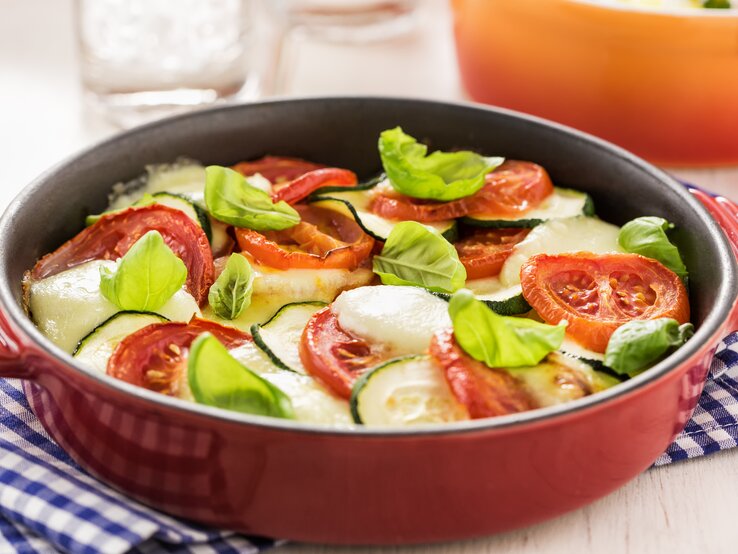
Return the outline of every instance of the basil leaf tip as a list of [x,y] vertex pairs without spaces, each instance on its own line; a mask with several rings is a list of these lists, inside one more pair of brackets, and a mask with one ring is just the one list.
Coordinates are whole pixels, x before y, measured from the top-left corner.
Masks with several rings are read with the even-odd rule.
[[618,238],[619,245],[627,252],[639,254],[656,260],[675,273],[682,279],[686,281],[688,273],[677,247],[668,239],[667,232],[675,226],[662,217],[648,216],[634,219],[627,223],[621,228]]
[[397,223],[390,233],[380,254],[374,256],[373,270],[385,285],[399,285],[420,286],[432,291],[452,293],[465,285],[466,271],[458,256],[456,249],[437,230],[413,221]]
[[223,271],[210,288],[208,296],[209,303],[216,315],[224,319],[232,320],[238,318],[246,307],[250,305],[253,288],[254,272],[248,261],[243,255],[236,253],[230,256]]
[[676,320],[669,318],[659,318],[651,320],[632,320],[622,325],[615,330],[610,338],[605,353],[604,364],[620,374],[634,376],[646,369],[683,344],[694,334],[694,328],[691,323],[679,324]]
[[195,400],[200,403],[221,408],[245,413],[284,418],[294,418],[294,411],[289,397],[277,387],[250,370],[232,357],[224,345],[209,333],[203,333],[192,344],[188,359],[188,382]]
[[100,290],[103,296],[122,310],[155,311],[163,306],[177,291],[181,289],[187,278],[187,269],[184,263],[165,243],[160,233],[156,231],[149,231],[139,239],[117,263],[117,267],[113,270],[106,267],[100,267]]
[[564,338],[567,322],[563,321],[556,325],[550,325],[525,318],[498,315],[465,288],[454,293],[449,303],[449,314],[453,323],[454,335],[461,348],[473,358],[493,368],[535,366],[550,353],[560,348]]
[[486,175],[504,162],[503,158],[488,158],[471,151],[445,152],[437,151],[427,155],[427,147],[406,133],[399,127],[381,132],[378,145],[382,164],[393,188],[406,196],[441,201],[450,201],[469,196],[475,193],[484,186]]
[[239,227],[258,231],[281,230],[292,227],[301,221],[297,211],[285,201],[273,202],[269,194],[263,190],[251,185],[243,175],[229,168],[218,166],[206,166],[205,202],[207,209],[211,216],[220,221]]

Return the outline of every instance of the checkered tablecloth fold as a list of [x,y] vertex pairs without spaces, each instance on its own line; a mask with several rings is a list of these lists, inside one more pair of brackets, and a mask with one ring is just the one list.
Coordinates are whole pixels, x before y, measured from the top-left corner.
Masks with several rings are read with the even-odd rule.
[[724,339],[717,348],[710,372],[698,404],[691,418],[687,423],[683,431],[655,463],[658,466],[681,460],[702,456],[737,446],[738,442],[738,333],[733,333]]
[[18,380],[0,380],[0,552],[41,552],[108,553],[139,552],[254,553],[274,545],[274,540],[249,538],[184,522],[156,511],[130,499],[96,480],[77,466],[59,446],[51,440],[29,407]]

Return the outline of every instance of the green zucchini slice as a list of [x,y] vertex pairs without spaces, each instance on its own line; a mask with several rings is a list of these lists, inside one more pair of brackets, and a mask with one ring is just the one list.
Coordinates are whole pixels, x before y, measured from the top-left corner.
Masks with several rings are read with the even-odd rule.
[[170,321],[166,317],[152,312],[123,311],[115,314],[96,327],[87,335],[81,339],[73,353],[73,357],[84,365],[102,372],[106,371],[107,363],[115,348],[125,337],[151,324]]
[[588,364],[578,359],[555,352],[550,354],[539,364],[531,367],[505,368],[507,372],[524,383],[529,393],[540,407],[544,407],[568,402],[601,391],[621,382],[609,375],[596,371]]
[[627,380],[629,376],[619,374],[609,367],[604,364],[604,354],[588,350],[571,339],[567,337],[564,341],[558,352],[562,354],[579,360],[589,365],[598,372],[613,378],[620,382]]
[[212,233],[210,219],[206,211],[196,203],[192,201],[185,195],[165,192],[159,192],[152,195],[156,199],[156,203],[170,207],[184,212],[194,221],[200,225],[208,238],[209,242],[212,242]]
[[303,330],[312,315],[327,305],[323,302],[309,301],[288,304],[284,306],[266,323],[252,325],[251,332],[256,344],[272,361],[277,367],[306,375],[306,371],[300,359],[299,352],[299,346]]
[[508,287],[489,290],[486,284],[487,279],[468,280],[466,287],[472,291],[478,299],[484,301],[486,305],[495,312],[501,315],[517,315],[527,313],[532,309],[523,296],[521,285],[515,285]]
[[180,195],[199,196],[203,195],[205,184],[205,168],[198,162],[185,158],[180,158],[173,164],[157,164],[146,166],[147,176],[144,192],[155,194],[161,192],[167,192]]
[[[310,201],[313,205],[334,210],[353,218],[366,233],[378,240],[385,241],[396,224],[401,222],[384,218],[371,212],[370,205],[372,198],[371,188],[354,188],[314,195]],[[448,240],[452,243],[458,237],[456,220],[448,220],[441,222],[427,223],[424,224],[437,230]]]
[[594,216],[594,205],[592,199],[588,194],[575,190],[556,187],[553,193],[536,208],[525,213],[518,217],[507,219],[501,219],[497,217],[487,217],[479,215],[461,217],[460,222],[471,226],[501,228],[518,227],[532,228],[548,220],[571,217],[581,215]]
[[573,340],[567,337],[558,351],[570,357],[576,358],[586,363],[596,369],[598,369],[604,365],[604,354],[603,354],[589,350],[579,344]]
[[[490,278],[486,279],[468,280],[465,287],[472,291],[477,299],[481,300],[493,311],[499,314],[508,316],[525,314],[531,310],[531,307],[524,297],[522,291],[522,287],[518,284],[507,287],[501,286],[497,278]],[[451,295],[446,293],[433,293],[449,302]]]
[[442,370],[432,360],[429,356],[411,356],[388,361],[362,376],[353,387],[350,403],[352,415],[356,423],[362,423],[368,426],[404,426],[433,423],[441,423],[469,419],[466,410],[454,397],[446,381]]

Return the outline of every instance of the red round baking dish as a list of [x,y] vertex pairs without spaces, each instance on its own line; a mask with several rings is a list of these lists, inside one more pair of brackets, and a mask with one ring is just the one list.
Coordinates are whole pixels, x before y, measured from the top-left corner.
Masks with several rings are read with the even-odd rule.
[[[736,263],[731,246],[738,244],[737,209],[728,201],[685,189],[669,176],[623,150],[577,131],[513,112],[467,105],[389,98],[313,98],[228,106],[173,118],[123,133],[75,156],[42,175],[16,198],[0,220],[0,334],[0,376],[22,378],[32,407],[54,439],[93,475],[153,507],[196,521],[248,533],[335,544],[394,544],[440,541],[479,536],[531,524],[582,506],[616,489],[648,467],[683,427],[696,403],[718,339],[738,327]],[[618,387],[563,405],[501,417],[411,430],[333,429],[223,411],[158,395],[84,368],[40,334],[22,310],[22,272],[81,228],[85,213],[97,213],[105,206],[111,184],[135,177],[145,164],[173,160],[183,155],[212,164],[227,164],[268,154],[292,155],[351,169],[366,177],[380,169],[375,144],[380,131],[397,125],[436,148],[471,147],[486,153],[535,161],[547,168],[556,183],[590,192],[601,217],[619,224],[644,214],[664,216],[677,225],[676,240],[690,272],[690,297],[697,333],[685,346],[656,366]]]

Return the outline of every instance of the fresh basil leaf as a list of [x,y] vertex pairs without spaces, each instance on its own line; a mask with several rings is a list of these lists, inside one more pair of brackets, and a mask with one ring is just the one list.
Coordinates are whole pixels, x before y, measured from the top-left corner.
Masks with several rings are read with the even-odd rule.
[[486,175],[504,162],[504,158],[487,158],[470,151],[448,152],[437,151],[427,156],[427,147],[419,143],[412,137],[404,133],[400,127],[381,132],[379,140],[379,150],[383,166],[393,188],[406,196],[443,201],[449,201],[469,196],[481,189],[484,184]]
[[[100,214],[96,214],[88,215],[85,220],[85,225],[88,226],[92,225],[98,221],[101,217],[105,215],[109,215],[115,213],[128,209],[128,207],[119,209],[109,210],[104,212]],[[144,195],[132,206],[138,207],[145,206],[153,204],[157,202],[156,198],[152,195],[148,193],[144,193]]]
[[413,221],[397,223],[390,233],[380,254],[374,256],[373,270],[385,285],[403,285],[420,286],[435,292],[452,292],[464,286],[466,279],[466,270],[460,261],[456,250],[438,231]]
[[610,338],[605,353],[604,364],[618,373],[633,376],[641,372],[662,358],[666,354],[684,344],[694,333],[694,328],[691,323],[679,324],[676,320],[669,318],[661,318],[650,320],[632,320],[617,328]]
[[494,368],[532,366],[537,364],[551,352],[559,349],[564,339],[567,322],[563,321],[555,326],[537,322],[531,319],[498,315],[490,309],[481,301],[475,298],[472,292],[465,288],[456,292],[452,297],[449,304],[449,312],[453,325],[455,338],[464,351],[472,357]]
[[231,320],[235,319],[250,305],[253,288],[254,271],[248,261],[243,255],[237,253],[230,256],[223,271],[210,288],[208,296],[209,303],[213,310],[219,317]]
[[207,209],[211,216],[218,220],[235,226],[259,231],[274,230],[280,230],[292,227],[300,222],[300,216],[289,204],[283,201],[273,203],[268,193],[250,185],[245,177],[239,173],[229,168],[218,166],[208,166],[206,170],[205,201]]
[[135,243],[117,263],[115,270],[104,267],[100,268],[100,289],[104,297],[123,310],[155,311],[164,305],[177,291],[181,289],[187,278],[187,269],[184,263],[165,243],[159,232],[149,231]]
[[675,226],[661,217],[647,216],[637,218],[627,223],[621,228],[618,238],[619,245],[627,252],[639,254],[656,260],[685,280],[688,274],[677,247],[671,243],[666,232]]
[[283,418],[294,418],[294,412],[290,398],[278,388],[244,366],[229,354],[225,346],[209,333],[203,333],[192,343],[188,359],[188,380],[190,388],[196,401],[203,404],[240,412]]

